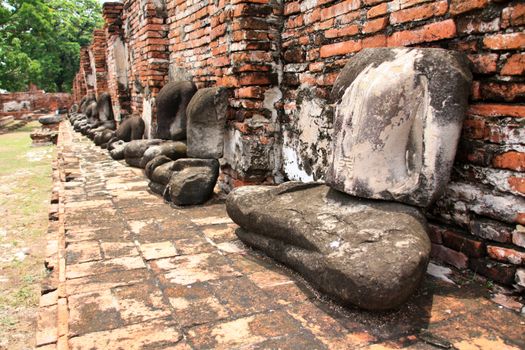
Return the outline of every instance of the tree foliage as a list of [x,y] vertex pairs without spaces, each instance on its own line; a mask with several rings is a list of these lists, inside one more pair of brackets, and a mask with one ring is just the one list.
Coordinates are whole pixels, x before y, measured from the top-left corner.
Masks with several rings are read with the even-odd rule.
[[30,83],[34,83],[41,88],[51,92],[60,91],[70,91],[72,81],[79,65],[79,55],[80,47],[89,44],[93,30],[102,26],[101,7],[99,0],[0,0],[0,88],[10,91],[21,91],[26,89]]

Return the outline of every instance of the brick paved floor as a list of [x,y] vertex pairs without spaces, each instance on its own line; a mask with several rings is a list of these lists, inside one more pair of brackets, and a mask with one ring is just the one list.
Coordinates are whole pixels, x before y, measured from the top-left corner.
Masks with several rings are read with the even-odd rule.
[[299,278],[283,267],[242,245],[234,234],[236,227],[227,216],[224,205],[218,202],[191,208],[173,208],[148,191],[147,182],[141,171],[112,160],[107,154],[64,124],[61,128],[54,197],[56,212],[50,227],[47,264],[53,270],[43,288],[47,293],[42,296],[37,336],[38,349],[359,349],[363,348],[378,349],[406,348],[413,349],[455,348],[462,349],[517,349],[525,347],[525,318],[514,312],[499,307],[486,298],[486,288],[460,275],[455,275],[453,284],[427,276],[421,289],[406,306],[395,312],[377,314],[337,306],[317,295]]

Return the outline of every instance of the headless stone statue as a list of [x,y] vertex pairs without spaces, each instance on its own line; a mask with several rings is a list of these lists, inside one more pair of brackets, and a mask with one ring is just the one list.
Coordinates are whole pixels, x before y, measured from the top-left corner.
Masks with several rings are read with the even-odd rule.
[[98,126],[105,127],[103,128],[114,130],[116,126],[112,106],[110,93],[105,92],[100,94],[97,103],[97,110],[99,122]]
[[116,138],[123,141],[128,142],[134,140],[138,140],[143,138],[145,128],[145,124],[141,117],[137,116],[131,116],[122,121],[116,131]]
[[195,83],[188,81],[181,81],[177,82],[169,83],[163,87],[156,98],[157,108],[157,127],[155,135],[156,138],[168,140],[182,140],[186,139],[186,109],[191,99],[197,90]]
[[227,199],[227,213],[241,228],[236,233],[241,240],[296,270],[316,287],[344,304],[352,304],[370,310],[394,309],[402,305],[417,288],[427,268],[431,248],[426,220],[419,208],[427,206],[441,193],[448,182],[467,104],[472,77],[464,56],[458,53],[440,49],[396,48],[364,49],[350,59],[334,84],[332,95],[336,108],[332,148],[333,160],[327,175],[327,185],[317,184],[286,183],[276,187],[254,186],[242,187],[232,192]]

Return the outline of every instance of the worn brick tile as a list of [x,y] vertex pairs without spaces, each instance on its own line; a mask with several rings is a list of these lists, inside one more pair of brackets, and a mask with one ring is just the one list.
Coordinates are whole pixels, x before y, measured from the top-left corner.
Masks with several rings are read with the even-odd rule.
[[151,262],[152,269],[160,271],[164,270],[164,278],[171,283],[182,285],[188,285],[193,283],[232,277],[242,275],[230,267],[228,261],[222,256],[218,254],[206,253],[189,255],[158,260]]
[[125,285],[132,284],[147,280],[149,277],[149,272],[144,268],[136,269],[124,271],[117,271],[99,274],[68,280],[66,282],[66,289],[68,295],[80,294],[103,290]]
[[54,305],[46,307],[40,308],[38,313],[36,335],[36,346],[44,345],[56,342],[58,337],[57,322],[57,305]]
[[114,330],[91,333],[70,339],[70,350],[112,349],[141,350],[148,349],[178,349],[182,350],[186,348],[184,342],[181,342],[182,338],[182,334],[176,327],[172,321],[164,320],[155,320],[144,323],[136,324],[120,328]]
[[239,240],[234,240],[236,241],[225,242],[217,244],[217,248],[222,252],[226,254],[241,254],[247,252],[249,248],[243,243]]
[[119,306],[120,315],[125,324],[138,323],[153,319],[169,316],[171,312],[168,305],[164,303],[162,293],[154,283],[140,283],[138,284],[113,288],[112,293],[116,299]]
[[180,255],[190,255],[202,253],[207,253],[215,251],[216,249],[211,243],[199,236],[193,236],[195,237],[176,240],[174,242],[175,246],[177,250]]
[[[428,329],[428,333],[446,340],[457,349],[498,349],[515,350],[520,349],[520,346],[511,344],[507,341],[502,340],[507,338],[507,335],[500,331],[478,325],[479,315],[466,315],[449,322],[443,322],[435,325],[431,324]],[[521,337],[523,343],[524,325],[515,325],[518,327],[512,331],[517,336]],[[495,322],[489,319],[488,322]]]
[[82,241],[84,242],[72,243],[68,244],[66,255],[66,260],[68,265],[94,261],[102,260],[102,257],[100,247],[100,243],[97,241]]
[[283,273],[265,269],[248,275],[248,278],[253,282],[260,288],[265,289],[270,289],[277,286],[293,282],[290,277]]
[[205,237],[210,239],[216,243],[221,243],[236,240],[237,236],[235,234],[235,230],[239,227],[235,224],[223,224],[221,225],[215,225],[211,227],[204,228],[202,231]]
[[104,254],[105,259],[110,259],[123,257],[138,256],[139,254],[138,250],[133,242],[127,241],[129,242],[101,242],[101,247]]
[[231,315],[226,308],[213,294],[213,288],[206,282],[200,282],[185,286],[177,286],[175,285],[165,289],[165,293],[168,298],[171,305],[175,310],[174,316],[181,327],[185,327],[212,322],[227,318]]
[[120,316],[119,306],[116,300],[109,290],[105,290],[86,294],[80,294],[69,297],[69,336],[113,329],[123,326],[123,322]]
[[287,309],[288,314],[301,323],[304,328],[308,330],[327,347],[331,349],[349,349],[364,346],[369,344],[376,340],[375,337],[363,330],[350,331],[330,315],[311,303],[304,303],[295,305]]
[[140,244],[139,247],[143,255],[146,260],[153,260],[165,258],[172,257],[177,255],[177,251],[175,247],[172,242],[168,241],[152,243]]
[[213,287],[214,293],[218,298],[223,306],[224,305],[229,309],[231,313],[237,317],[270,310],[274,309],[278,306],[265,293],[246,277],[241,277],[237,278],[227,279],[222,280],[212,281],[209,283]]
[[65,206],[67,210],[71,210],[92,209],[96,209],[98,210],[104,208],[112,208],[113,204],[111,200],[92,200],[90,201],[78,201],[66,203]]
[[234,222],[226,215],[224,216],[210,216],[201,218],[197,218],[191,219],[192,220],[190,221],[199,226],[217,225],[226,224],[231,224]]
[[192,328],[188,332],[188,341],[196,348],[230,349],[235,348],[250,348],[256,345],[272,339],[295,334],[302,332],[301,326],[298,322],[282,311],[277,311],[238,319],[222,323],[208,324]]
[[56,290],[42,295],[40,297],[39,303],[39,307],[45,307],[55,305],[57,304],[58,297],[58,293]]
[[265,270],[271,268],[272,265],[271,260],[250,254],[243,255],[232,255],[228,257],[232,263],[232,267],[246,275],[252,274],[256,272],[260,272]]
[[68,279],[83,277],[96,274],[100,274],[115,271],[122,271],[141,268],[146,267],[141,257],[124,257],[122,258],[118,258],[102,261],[90,262],[72,265],[67,266],[67,270],[66,275]]

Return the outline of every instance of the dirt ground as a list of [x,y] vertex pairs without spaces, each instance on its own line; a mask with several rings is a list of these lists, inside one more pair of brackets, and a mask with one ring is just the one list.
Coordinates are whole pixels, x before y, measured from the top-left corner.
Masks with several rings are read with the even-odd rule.
[[29,135],[32,130],[39,127],[39,122],[33,122],[15,131],[0,136],[0,301],[0,349],[16,350],[33,348],[40,289],[40,282],[45,273],[43,262],[46,243],[44,238],[48,223],[48,210],[52,183],[51,178],[51,165],[53,157],[54,146],[32,147]]

